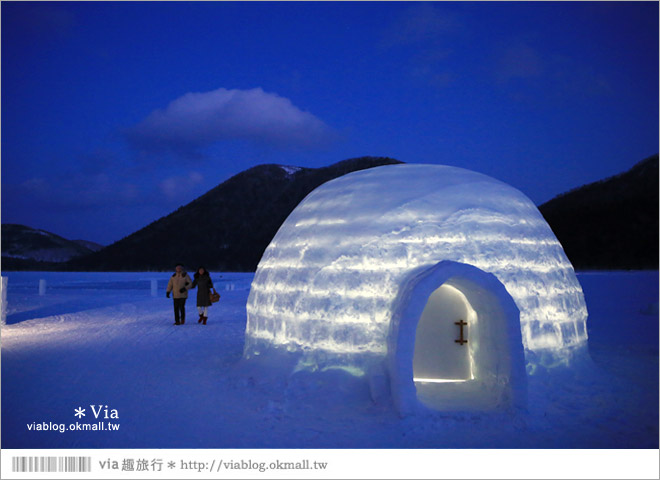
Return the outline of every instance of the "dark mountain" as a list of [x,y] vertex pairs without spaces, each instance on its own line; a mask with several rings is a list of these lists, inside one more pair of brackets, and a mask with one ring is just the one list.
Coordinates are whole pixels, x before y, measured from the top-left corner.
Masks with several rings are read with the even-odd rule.
[[[2,269],[39,269],[116,271],[121,270],[169,270],[175,262],[182,262],[192,269],[201,263],[216,271],[251,271],[255,269],[265,249],[285,219],[304,197],[321,184],[353,171],[400,162],[383,157],[362,157],[341,162],[325,168],[314,169],[276,165],[261,165],[240,173],[183,207],[106,248],[93,252],[98,246],[79,241],[70,241],[48,232],[18,225],[2,225]],[[658,269],[658,154],[639,163],[627,172],[565,193],[540,206],[540,210],[561,242],[570,260],[577,269]]]
[[1,228],[2,237],[1,241],[2,265],[4,269],[18,268],[47,267],[78,257],[90,254],[93,250],[75,241],[71,241],[50,232],[15,224],[3,224]]
[[260,165],[238,174],[186,205],[117,242],[97,252],[69,262],[66,268],[105,271],[128,270],[168,270],[178,261],[192,268],[202,265],[216,271],[254,271],[264,251],[285,219],[307,194],[323,183],[351,172],[388,164],[402,163],[396,160],[380,157],[363,157],[343,161],[327,167],[315,169],[274,165]]
[[101,250],[104,246],[95,242],[84,240],[72,240],[73,242],[90,250],[94,252]]
[[628,171],[610,178],[581,187],[559,196],[540,206],[540,211],[547,220],[575,268],[582,269],[658,269],[659,227],[659,180],[658,154],[640,162]]

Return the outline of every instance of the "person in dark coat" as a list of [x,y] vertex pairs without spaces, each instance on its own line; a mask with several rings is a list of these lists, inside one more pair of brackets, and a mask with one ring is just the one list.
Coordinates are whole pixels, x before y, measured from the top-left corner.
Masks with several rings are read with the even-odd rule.
[[194,275],[194,279],[191,288],[198,287],[197,296],[197,307],[199,315],[198,323],[207,324],[208,316],[208,307],[212,305],[210,298],[211,289],[215,289],[209,273],[203,266],[200,266]]

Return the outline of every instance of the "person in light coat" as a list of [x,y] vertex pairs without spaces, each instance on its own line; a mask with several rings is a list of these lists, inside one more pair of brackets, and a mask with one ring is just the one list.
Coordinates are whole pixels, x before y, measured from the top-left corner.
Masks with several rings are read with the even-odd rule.
[[192,286],[192,281],[182,264],[177,264],[175,267],[175,272],[170,278],[167,286],[166,293],[167,298],[169,298],[171,293],[173,294],[175,325],[181,325],[185,323],[185,304],[188,297],[188,291]]

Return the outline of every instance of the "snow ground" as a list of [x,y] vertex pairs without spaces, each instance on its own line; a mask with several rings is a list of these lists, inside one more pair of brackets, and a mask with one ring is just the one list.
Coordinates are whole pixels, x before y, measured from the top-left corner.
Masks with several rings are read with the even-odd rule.
[[[207,327],[197,324],[193,297],[187,304],[188,320],[184,326],[173,326],[172,303],[164,294],[168,273],[76,273],[2,272],[9,277],[6,325],[2,327],[2,447],[7,448],[658,448],[658,271],[652,272],[579,273],[589,311],[589,348],[592,361],[567,374],[530,378],[528,410],[494,414],[440,413],[431,418],[399,417],[389,403],[373,404],[365,382],[354,378],[351,390],[333,388],[341,371],[318,377],[297,374],[284,384],[259,380],[241,360],[246,320],[245,306],[253,273],[228,273],[211,275],[223,298],[211,308]],[[33,431],[26,426],[33,423],[69,424],[77,421],[92,422],[89,405],[107,405],[108,412],[117,409],[120,431]],[[81,420],[73,416],[75,407],[86,407],[89,416]],[[158,279],[158,297],[150,296],[150,279]],[[39,279],[47,279],[46,295],[38,294]]]

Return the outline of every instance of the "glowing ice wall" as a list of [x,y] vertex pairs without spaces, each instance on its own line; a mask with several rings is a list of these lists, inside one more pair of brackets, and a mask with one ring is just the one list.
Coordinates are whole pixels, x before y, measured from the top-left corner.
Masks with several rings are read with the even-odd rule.
[[401,281],[414,269],[447,260],[469,264],[495,275],[506,288],[521,312],[521,332],[526,355],[530,357],[550,353],[553,358],[561,357],[561,353],[586,342],[586,308],[582,291],[571,265],[550,228],[534,204],[518,190],[487,176],[455,167],[431,165],[393,165],[355,172],[324,184],[308,195],[286,220],[263,255],[255,276],[248,300],[245,356],[249,357],[274,347],[303,352],[310,368],[326,368],[340,355],[381,357],[386,354],[389,324]]
[[0,284],[0,310],[1,308],[0,317],[0,325],[6,325],[7,299],[7,293],[8,277],[2,276],[0,279],[1,283]]

